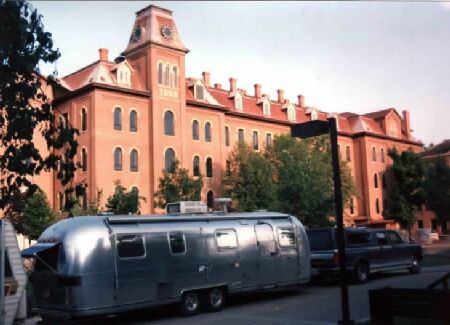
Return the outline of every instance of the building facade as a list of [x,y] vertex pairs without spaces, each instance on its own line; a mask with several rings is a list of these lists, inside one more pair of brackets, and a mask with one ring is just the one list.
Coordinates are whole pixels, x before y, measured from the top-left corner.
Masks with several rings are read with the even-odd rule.
[[[276,135],[290,132],[290,125],[317,119],[325,120],[331,116],[337,119],[340,155],[348,162],[360,193],[348,211],[358,225],[387,225],[382,215],[386,193],[384,172],[391,162],[387,155],[388,149],[394,147],[401,151],[411,148],[419,152],[423,145],[411,135],[409,113],[405,110],[401,115],[393,108],[361,115],[350,113],[327,113],[306,105],[302,94],[294,101],[285,98],[283,90],[277,90],[277,98],[272,99],[264,93],[260,84],[255,84],[251,93],[237,87],[237,79],[231,77],[227,86],[211,83],[210,73],[204,72],[201,78],[189,78],[185,76],[185,56],[189,52],[183,43],[170,10],[151,5],[137,12],[128,45],[120,57],[110,61],[107,49],[100,49],[97,61],[61,79],[61,88],[54,91],[54,108],[80,130],[78,158],[83,167],[76,172],[75,181],[87,183],[87,195],[83,202],[94,200],[98,188],[103,191],[103,205],[114,190],[114,181],[118,180],[128,189],[135,187],[148,201],[141,205],[141,213],[154,213],[153,195],[163,171],[176,159],[195,176],[202,174],[204,181],[202,197],[210,206],[215,198],[220,196],[222,178],[227,167],[227,158],[237,141],[244,141],[258,151],[271,143]],[[63,188],[53,180],[51,203],[58,212],[64,204]]]

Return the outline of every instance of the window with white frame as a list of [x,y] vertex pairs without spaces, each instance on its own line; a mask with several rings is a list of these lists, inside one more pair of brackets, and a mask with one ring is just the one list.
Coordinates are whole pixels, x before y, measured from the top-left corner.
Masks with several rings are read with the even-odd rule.
[[243,110],[243,99],[241,95],[237,94],[234,99],[235,101],[235,109],[241,111]]
[[270,106],[270,102],[267,100],[266,99],[263,103],[263,115],[268,116],[272,115],[271,114]]
[[119,84],[127,85],[129,86],[131,82],[130,83],[131,72],[127,65],[123,63],[122,65],[121,63],[117,69],[117,80]]
[[194,95],[196,99],[200,100],[204,100],[205,98],[204,88],[203,85],[199,84],[196,84],[194,88],[195,95],[194,93]]
[[292,106],[294,105],[289,105],[287,109],[288,119],[291,121],[295,121],[296,119],[296,114],[295,107]]

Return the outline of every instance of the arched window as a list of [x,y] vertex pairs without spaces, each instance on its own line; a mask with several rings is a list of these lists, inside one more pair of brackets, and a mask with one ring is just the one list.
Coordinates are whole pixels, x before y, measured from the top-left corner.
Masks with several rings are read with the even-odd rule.
[[178,87],[178,70],[176,66],[174,66],[173,69],[173,85],[174,87]]
[[244,131],[243,129],[239,129],[238,132],[238,139],[239,143],[243,143],[244,141]]
[[174,169],[175,157],[175,153],[173,149],[172,148],[168,148],[165,152],[165,170],[170,173],[173,173]]
[[374,146],[372,149],[372,161],[374,161],[375,163],[376,159],[376,149]]
[[211,126],[210,122],[206,122],[205,125],[205,141],[207,142],[211,142]]
[[374,187],[377,188],[378,188],[378,176],[375,172],[374,177]]
[[132,149],[130,153],[130,171],[135,172],[139,171],[138,170],[138,153],[136,149]]
[[295,121],[296,119],[296,113],[295,109],[291,104],[288,108],[288,119],[291,121]]
[[266,145],[267,147],[271,147],[272,145],[272,134],[268,133],[266,135]]
[[137,112],[133,110],[130,113],[130,131],[133,132],[137,132]]
[[82,203],[81,201],[82,207],[85,211],[86,210],[88,205],[87,193],[86,188],[83,192],[82,197]]
[[121,130],[122,128],[122,120],[121,118],[122,112],[121,108],[117,107],[114,110],[114,129],[117,130]]
[[158,82],[159,84],[163,84],[163,63],[159,63],[158,66]]
[[380,213],[379,199],[377,198],[375,202],[376,212],[377,214]]
[[243,110],[243,100],[241,96],[237,95],[235,97],[235,106],[236,110],[241,110],[239,111]]
[[263,115],[268,116],[270,116],[271,112],[270,114],[270,103],[268,101],[264,101],[263,104]]
[[193,163],[193,175],[196,176],[200,176],[200,160],[199,156],[194,156]]
[[115,148],[114,153],[114,170],[117,171],[122,171],[122,149],[120,148]]
[[192,136],[193,140],[199,140],[199,122],[196,120],[194,120],[192,124]]
[[213,209],[214,201],[214,194],[211,190],[207,192],[207,206],[209,209]]
[[213,177],[213,171],[212,162],[212,158],[207,158],[206,163],[206,176],[210,178]]
[[231,162],[230,160],[226,160],[226,176],[230,176],[231,174]]
[[170,66],[168,63],[165,67],[165,80],[164,84],[168,86],[170,85]]
[[384,172],[382,175],[382,188],[386,188],[386,178]]
[[254,150],[258,150],[259,147],[258,142],[258,133],[257,131],[253,131],[252,139],[253,147]]
[[230,146],[229,128],[228,126],[225,126],[225,144],[226,146]]
[[164,134],[167,135],[173,136],[174,134],[174,116],[172,112],[170,111],[166,111],[164,115]]
[[81,113],[81,131],[86,131],[87,129],[87,113],[85,108],[82,108]]
[[349,162],[351,161],[351,156],[350,147],[348,146],[346,146],[346,161]]
[[350,203],[350,214],[354,214],[354,198],[351,198]]
[[85,148],[82,148],[81,153],[81,167],[83,172],[87,171],[87,152]]
[[381,162],[383,162],[384,164],[385,160],[384,148],[381,148]]

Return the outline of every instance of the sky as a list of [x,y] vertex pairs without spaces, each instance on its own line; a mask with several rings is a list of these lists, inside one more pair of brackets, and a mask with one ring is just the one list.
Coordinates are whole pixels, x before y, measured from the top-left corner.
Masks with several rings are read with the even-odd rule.
[[[392,107],[400,111],[410,110],[413,135],[427,145],[450,139],[450,2],[286,2],[280,1],[232,2],[108,1],[73,2],[65,1],[32,1],[33,5],[43,17],[44,28],[53,34],[54,45],[62,52],[56,67],[59,76],[64,76],[98,59],[98,48],[109,48],[110,59],[114,59],[126,48],[135,17],[135,12],[151,3],[171,10],[184,44],[190,51],[186,57],[186,77],[200,78],[202,71],[211,72],[211,83],[221,83],[227,89],[230,77],[237,78],[237,86],[253,95],[255,83],[261,83],[263,92],[276,99],[276,89],[284,89],[286,98],[296,102],[298,94],[303,94],[307,105],[328,112],[352,112],[360,114]],[[55,66],[41,66],[42,72],[50,73]]]

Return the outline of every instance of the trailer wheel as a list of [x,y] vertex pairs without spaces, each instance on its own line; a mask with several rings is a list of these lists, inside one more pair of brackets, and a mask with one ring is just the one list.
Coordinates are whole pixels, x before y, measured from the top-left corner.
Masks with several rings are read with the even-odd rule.
[[204,304],[207,309],[207,311],[212,312],[216,312],[222,310],[225,304],[226,298],[226,293],[224,289],[219,287],[215,287],[217,288],[212,288],[206,292],[204,296],[203,295]]
[[198,313],[200,308],[200,300],[198,292],[194,291],[190,291],[185,293],[184,293],[181,300],[181,304],[180,308],[183,315],[188,316],[194,315]]

